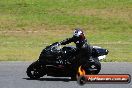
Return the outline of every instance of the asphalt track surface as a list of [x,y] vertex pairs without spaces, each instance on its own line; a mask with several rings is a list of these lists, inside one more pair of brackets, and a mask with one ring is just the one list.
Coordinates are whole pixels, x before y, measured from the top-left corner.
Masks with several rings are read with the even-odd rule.
[[[0,62],[0,88],[132,88],[132,82],[131,82],[128,84],[86,84],[82,86],[81,86],[75,81],[70,80],[70,78],[62,77],[55,78],[55,77],[44,76],[43,78],[36,80],[32,80],[27,77],[26,72],[26,68],[33,62]],[[102,63],[102,69],[100,73],[101,74],[128,74],[132,75],[132,63],[125,63],[127,62],[121,63],[117,63],[118,62],[114,63]]]

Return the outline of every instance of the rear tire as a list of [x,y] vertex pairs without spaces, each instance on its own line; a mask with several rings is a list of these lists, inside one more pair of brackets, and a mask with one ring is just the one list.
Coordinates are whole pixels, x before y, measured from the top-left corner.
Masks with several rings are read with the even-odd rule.
[[34,62],[28,67],[26,72],[28,77],[32,78],[33,79],[37,79],[45,75],[45,70],[44,66],[43,66],[37,61],[35,62]]
[[100,72],[101,68],[101,63],[98,61],[96,61],[94,65],[95,65],[97,69],[93,74],[98,74]]
[[98,74],[100,72],[101,68],[101,63],[98,61],[94,61],[96,62],[88,62],[84,67],[84,68],[86,72],[86,74]]
[[80,76],[77,81],[77,83],[81,85],[81,86],[85,84],[87,81],[87,80],[84,76]]

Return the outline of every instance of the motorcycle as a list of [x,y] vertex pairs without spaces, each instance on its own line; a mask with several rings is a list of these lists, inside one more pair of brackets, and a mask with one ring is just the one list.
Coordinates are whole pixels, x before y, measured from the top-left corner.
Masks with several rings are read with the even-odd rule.
[[88,59],[85,64],[78,64],[77,58],[76,60],[78,54],[77,52],[77,48],[73,46],[65,46],[61,47],[58,42],[57,42],[48,46],[44,49],[42,51],[40,55],[38,60],[34,62],[28,67],[26,72],[28,77],[32,78],[33,79],[37,79],[44,76],[44,75],[56,77],[71,77],[71,79],[75,79],[80,76],[82,75],[89,74],[97,74],[99,73],[101,69],[101,65],[100,60],[102,60],[107,55],[109,51],[100,47],[96,46],[92,46],[92,54],[89,61]]

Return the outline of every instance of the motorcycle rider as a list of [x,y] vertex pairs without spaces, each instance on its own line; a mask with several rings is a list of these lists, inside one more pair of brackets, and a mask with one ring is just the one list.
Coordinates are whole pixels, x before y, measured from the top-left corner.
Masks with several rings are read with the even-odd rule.
[[86,37],[85,39],[85,35],[83,31],[81,30],[83,29],[78,28],[76,29],[75,30],[72,37],[70,38],[68,38],[60,42],[61,45],[65,45],[70,43],[73,42],[76,44],[78,54],[77,57],[77,63],[79,64],[83,64],[87,61],[85,60],[89,60],[90,59],[91,51],[90,45],[88,43]]

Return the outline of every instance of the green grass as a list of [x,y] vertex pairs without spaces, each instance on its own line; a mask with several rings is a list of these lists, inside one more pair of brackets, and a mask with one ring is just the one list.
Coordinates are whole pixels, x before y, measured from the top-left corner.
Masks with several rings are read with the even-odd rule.
[[84,28],[84,30],[86,34],[86,36],[90,42],[91,45],[97,45],[108,49],[110,52],[106,60],[103,61],[108,61],[112,62],[116,61],[123,62],[123,61],[128,62],[132,62],[132,0],[0,0],[0,61],[10,61],[15,60],[19,61],[36,60],[38,57],[41,51],[45,46],[50,44],[56,41],[60,41],[68,37],[72,36],[73,29],[77,27]]

